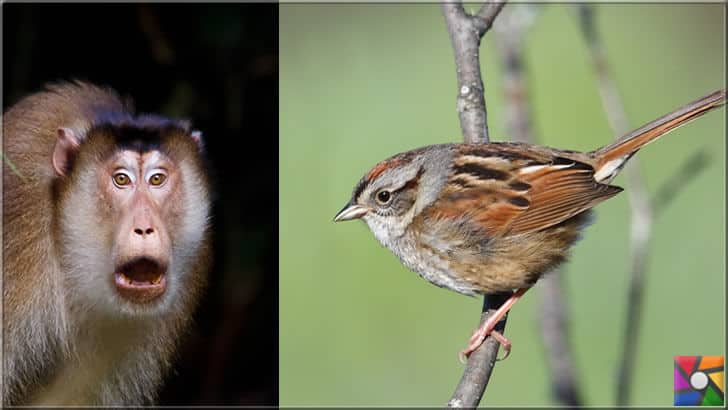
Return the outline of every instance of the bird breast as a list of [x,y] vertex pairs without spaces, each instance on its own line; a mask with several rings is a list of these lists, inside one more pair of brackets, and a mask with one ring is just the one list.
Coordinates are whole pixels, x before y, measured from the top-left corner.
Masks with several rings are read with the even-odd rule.
[[478,293],[475,287],[455,275],[449,263],[440,253],[429,247],[425,246],[419,241],[416,233],[410,230],[406,230],[395,240],[390,236],[391,232],[385,233],[378,229],[372,228],[372,231],[382,245],[394,253],[406,267],[436,286],[446,288],[462,294],[473,296]]

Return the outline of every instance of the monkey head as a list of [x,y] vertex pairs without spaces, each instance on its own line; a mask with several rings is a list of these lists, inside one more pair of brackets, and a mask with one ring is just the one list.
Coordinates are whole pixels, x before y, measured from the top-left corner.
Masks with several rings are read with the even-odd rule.
[[202,157],[202,141],[199,131],[191,131],[187,123],[154,116],[130,117],[102,121],[86,129],[59,128],[52,157],[53,167],[57,175],[57,231],[59,259],[65,273],[63,288],[67,289],[75,308],[113,315],[153,315],[185,307],[188,300],[196,295],[205,282],[204,267],[208,265],[210,192]]

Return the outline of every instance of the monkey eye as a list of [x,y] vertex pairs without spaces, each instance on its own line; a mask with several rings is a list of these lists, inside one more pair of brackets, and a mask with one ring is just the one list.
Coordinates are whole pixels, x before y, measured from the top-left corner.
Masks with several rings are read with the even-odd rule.
[[153,186],[159,186],[163,184],[166,180],[167,176],[161,173],[154,173],[149,179],[149,183]]
[[380,190],[376,195],[376,199],[379,204],[384,205],[388,203],[391,199],[391,192],[387,190]]
[[120,187],[129,185],[131,182],[131,178],[126,174],[122,172],[117,172],[117,173],[113,175],[113,180],[115,184],[116,185]]

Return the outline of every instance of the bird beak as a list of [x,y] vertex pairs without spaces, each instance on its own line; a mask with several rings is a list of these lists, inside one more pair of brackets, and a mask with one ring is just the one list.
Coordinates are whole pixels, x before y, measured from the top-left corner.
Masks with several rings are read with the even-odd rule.
[[361,218],[369,212],[369,208],[362,206],[354,204],[349,203],[335,216],[333,220],[334,222],[345,221]]

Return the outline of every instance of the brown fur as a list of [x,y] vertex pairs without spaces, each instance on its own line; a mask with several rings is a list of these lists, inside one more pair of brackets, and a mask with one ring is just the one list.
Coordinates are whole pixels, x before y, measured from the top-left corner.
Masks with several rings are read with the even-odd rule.
[[[99,123],[113,118],[117,130],[123,123],[140,129],[168,126],[133,114],[131,106],[112,91],[83,83],[63,83],[27,97],[9,109],[3,116],[4,153],[3,168],[3,357],[2,404],[77,404],[120,405],[143,404],[153,401],[157,387],[168,367],[180,333],[188,321],[204,283],[210,257],[209,230],[203,229],[204,239],[198,249],[188,250],[194,257],[188,267],[192,274],[170,309],[148,316],[123,315],[111,316],[76,301],[68,277],[69,252],[82,252],[60,228],[59,218],[81,210],[68,209],[63,200],[70,190],[79,190],[77,173],[90,172],[101,163],[105,154],[114,150],[114,137],[86,139],[85,134]],[[191,183],[207,193],[207,179],[195,144],[190,141],[184,128],[176,133],[162,129],[168,150],[194,170]],[[73,128],[81,138],[81,147],[68,175],[59,178],[54,171],[51,160],[59,127]],[[101,234],[112,222],[100,222],[98,232],[75,232],[81,235],[88,235],[108,247],[109,238]],[[105,207],[102,193],[91,190],[85,194],[91,206]],[[183,192],[180,197],[186,201],[209,201],[206,197],[194,198]],[[91,277],[103,272],[87,272]],[[168,212],[181,213],[176,207]]]

